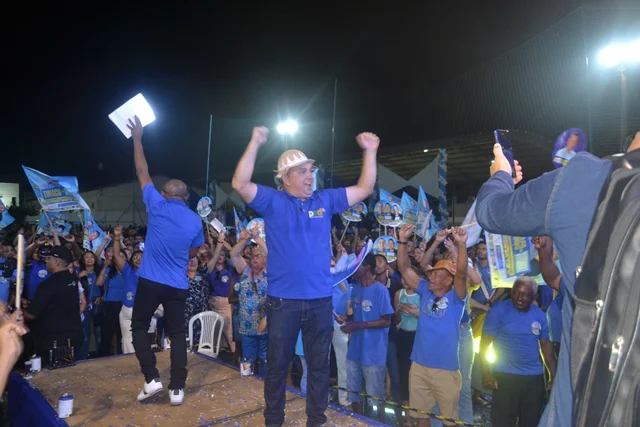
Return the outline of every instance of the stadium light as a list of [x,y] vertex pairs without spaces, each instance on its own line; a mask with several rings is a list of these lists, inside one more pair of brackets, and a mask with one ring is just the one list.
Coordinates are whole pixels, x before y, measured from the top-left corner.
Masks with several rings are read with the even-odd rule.
[[294,120],[289,120],[282,122],[278,123],[277,127],[276,128],[278,133],[282,135],[292,135],[296,133],[298,131],[299,127],[298,123]]
[[598,57],[598,61],[602,66],[609,67],[617,67],[623,65],[640,64],[640,39],[627,43],[616,43],[608,45],[599,52]]

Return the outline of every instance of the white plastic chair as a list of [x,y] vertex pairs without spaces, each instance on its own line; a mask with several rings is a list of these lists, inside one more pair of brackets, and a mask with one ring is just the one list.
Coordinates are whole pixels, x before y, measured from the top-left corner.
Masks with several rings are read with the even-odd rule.
[[206,311],[195,315],[189,320],[188,329],[188,335],[187,339],[190,349],[194,345],[193,326],[195,321],[199,320],[201,323],[201,333],[198,345],[198,352],[212,357],[217,358],[220,349],[220,345],[224,324],[224,320],[223,316],[213,311]]

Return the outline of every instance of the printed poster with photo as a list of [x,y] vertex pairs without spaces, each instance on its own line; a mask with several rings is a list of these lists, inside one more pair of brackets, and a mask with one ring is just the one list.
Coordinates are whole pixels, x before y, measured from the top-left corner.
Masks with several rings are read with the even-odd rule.
[[266,238],[264,220],[261,218],[256,218],[252,220],[246,225],[246,229],[248,233],[249,232],[257,228],[259,237],[265,241],[266,243]]
[[368,209],[364,202],[360,202],[352,206],[346,211],[342,213],[343,219],[350,222],[359,222],[363,221],[366,217],[368,213]]
[[396,239],[391,236],[381,236],[374,242],[373,247],[374,254],[379,255],[377,254],[384,255],[389,263],[396,261],[397,257],[397,249],[398,245]]
[[57,234],[61,237],[68,235],[71,231],[72,225],[69,219],[70,212],[48,212],[42,211],[37,227],[36,232],[38,235],[43,234],[47,236],[53,236],[52,228],[56,230]]
[[381,201],[375,204],[375,216],[378,221],[382,226],[395,228],[400,226],[403,222],[403,213],[402,208],[399,203],[389,202],[385,202]]
[[559,168],[564,166],[580,152],[585,151],[586,149],[587,136],[580,128],[571,128],[566,130],[561,134],[558,137],[555,142],[552,157],[553,163],[556,168]]
[[98,224],[91,215],[90,211],[85,210],[83,214],[83,226],[84,230],[83,237],[83,248],[90,251],[95,253],[95,252],[101,245],[105,237],[105,234]]
[[519,276],[528,275],[531,271],[531,239],[527,237],[522,237],[504,236],[485,232],[485,239],[487,247],[488,258],[490,269],[492,288],[511,288],[515,279]]
[[418,200],[417,223],[415,233],[421,236],[425,235],[429,225],[427,221],[428,216],[431,209],[427,198],[426,194],[420,185],[418,195]]
[[201,218],[206,218],[210,215],[212,211],[213,205],[212,199],[206,196],[204,197],[203,197],[198,201],[196,209],[198,214]]

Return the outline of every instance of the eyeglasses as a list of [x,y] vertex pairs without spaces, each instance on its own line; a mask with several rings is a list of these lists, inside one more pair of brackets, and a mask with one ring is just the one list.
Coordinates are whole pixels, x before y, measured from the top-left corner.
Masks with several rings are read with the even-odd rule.
[[254,254],[256,255],[252,255],[251,254],[250,259],[259,259],[264,257],[264,254]]
[[438,309],[438,304],[441,298],[442,297],[436,297],[433,302],[432,306],[431,307],[432,312],[436,312]]

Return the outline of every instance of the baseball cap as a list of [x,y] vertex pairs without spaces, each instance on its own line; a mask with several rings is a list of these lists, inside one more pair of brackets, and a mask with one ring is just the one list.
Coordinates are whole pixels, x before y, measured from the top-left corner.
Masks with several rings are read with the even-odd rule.
[[51,257],[60,259],[70,264],[73,260],[72,254],[71,253],[66,247],[62,246],[55,246],[51,249],[50,254]]
[[452,262],[448,260],[441,260],[437,262],[433,268],[428,271],[431,272],[436,270],[443,269],[447,271],[452,275],[455,276],[456,272],[456,270]]

